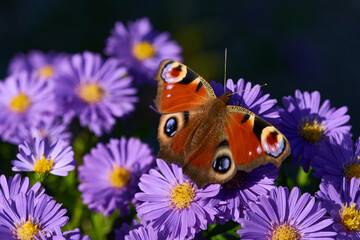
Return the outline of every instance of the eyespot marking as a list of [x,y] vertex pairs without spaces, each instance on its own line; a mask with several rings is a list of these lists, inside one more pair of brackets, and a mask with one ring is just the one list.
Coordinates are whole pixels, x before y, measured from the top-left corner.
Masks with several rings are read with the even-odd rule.
[[213,164],[213,168],[216,172],[221,173],[225,173],[230,169],[231,165],[231,161],[229,157],[227,156],[220,156],[216,158]]
[[164,129],[164,133],[169,137],[173,137],[176,132],[178,126],[177,121],[175,117],[172,117],[168,119],[165,124]]
[[286,146],[286,142],[283,136],[278,133],[274,128],[275,127],[268,127],[263,130],[261,137],[261,142],[262,146],[266,153],[274,157],[278,157],[285,150]]
[[186,67],[185,67],[177,62],[173,61],[169,61],[164,67],[162,71],[161,76],[164,80],[165,82],[170,83],[176,83],[182,81],[186,75]]

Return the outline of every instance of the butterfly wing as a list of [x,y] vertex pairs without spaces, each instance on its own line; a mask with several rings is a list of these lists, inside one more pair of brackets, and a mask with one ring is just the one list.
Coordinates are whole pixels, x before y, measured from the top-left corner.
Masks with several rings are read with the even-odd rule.
[[224,126],[233,160],[238,170],[250,171],[260,165],[266,164],[270,162],[279,167],[284,159],[290,154],[290,144],[284,135],[269,123],[249,110],[236,106],[228,106],[227,109],[228,114],[226,118],[224,118]]
[[204,142],[199,139],[197,139],[204,121],[204,114],[209,103],[216,98],[214,91],[208,82],[199,75],[185,65],[174,60],[169,59],[161,62],[157,73],[154,79],[158,82],[158,90],[156,100],[156,106],[159,112],[162,113],[160,120],[158,131],[158,138],[160,145],[160,150],[157,156],[172,163],[176,163],[184,167],[184,173],[188,175],[193,179],[186,166],[191,166],[188,161],[197,156],[198,160],[202,159],[202,161],[196,161],[196,169],[201,170],[209,163],[212,156],[212,151],[207,151],[210,146],[204,147],[206,154],[199,153],[198,149],[197,142]]
[[158,82],[158,88],[156,100],[156,107],[160,113],[171,113],[188,111],[201,108],[212,99],[216,98],[215,94],[209,83],[192,70],[183,64],[174,60],[168,59],[161,62],[157,73],[154,79]]

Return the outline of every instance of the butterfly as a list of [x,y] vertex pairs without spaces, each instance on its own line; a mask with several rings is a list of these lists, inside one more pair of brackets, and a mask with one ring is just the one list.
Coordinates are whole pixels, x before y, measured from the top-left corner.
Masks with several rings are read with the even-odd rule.
[[231,90],[217,98],[209,83],[203,78],[185,65],[175,60],[167,59],[160,63],[155,79],[158,83],[156,102],[157,111],[161,114],[158,130],[158,138],[160,146],[158,157],[172,163],[176,163],[182,166],[183,172],[193,180],[199,188],[210,183],[224,183],[232,179],[238,170],[250,171],[263,164],[272,163],[279,167],[284,159],[290,154],[290,146],[288,141],[282,133],[266,121],[252,112],[239,106],[228,105],[232,94]]

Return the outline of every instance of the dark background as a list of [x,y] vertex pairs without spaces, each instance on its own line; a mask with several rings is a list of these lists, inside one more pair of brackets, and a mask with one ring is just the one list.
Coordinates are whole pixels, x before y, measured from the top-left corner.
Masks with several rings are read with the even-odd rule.
[[95,52],[102,52],[107,38],[116,20],[125,22],[145,16],[149,17],[155,29],[170,32],[172,36],[183,48],[184,62],[208,80],[223,81],[223,62],[224,48],[228,48],[228,65],[227,76],[236,80],[241,77],[254,83],[268,83],[267,87],[263,88],[263,92],[270,93],[272,97],[280,100],[282,96],[293,95],[295,90],[320,91],[323,100],[330,99],[333,107],[349,106],[354,137],[358,138],[360,127],[355,124],[360,121],[358,105],[359,97],[358,91],[360,83],[360,1],[240,1],[236,0],[230,1],[193,1],[189,0],[173,1],[114,1],[106,0],[100,1],[90,0],[24,1],[0,1],[0,79],[6,78],[8,62],[17,53],[37,49],[45,51],[54,50],[72,53],[88,50]]

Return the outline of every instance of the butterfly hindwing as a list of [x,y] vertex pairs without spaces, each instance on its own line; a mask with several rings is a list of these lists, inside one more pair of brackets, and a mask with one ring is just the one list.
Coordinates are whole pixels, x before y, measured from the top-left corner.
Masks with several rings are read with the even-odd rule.
[[183,64],[174,60],[165,60],[160,63],[159,69],[154,79],[158,82],[158,90],[156,100],[156,107],[160,113],[170,113],[188,111],[201,108],[201,107],[212,99],[216,98],[215,94],[209,83],[192,70]]
[[250,171],[260,165],[270,162],[279,167],[281,163],[290,153],[290,146],[285,136],[269,123],[255,114],[248,110],[237,106],[228,106],[228,116],[224,120],[224,125],[225,129],[233,156],[238,169],[243,170]]

